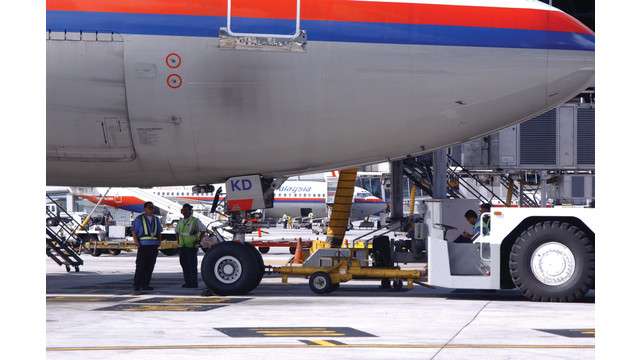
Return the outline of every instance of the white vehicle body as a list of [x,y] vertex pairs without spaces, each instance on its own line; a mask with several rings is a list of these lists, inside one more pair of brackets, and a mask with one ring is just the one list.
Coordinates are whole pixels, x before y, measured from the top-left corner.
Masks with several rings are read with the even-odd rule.
[[[482,215],[489,215],[491,226],[488,234],[482,234],[475,239],[472,244],[455,244],[451,239],[444,240],[441,233],[437,232],[431,235],[428,241],[428,281],[429,285],[451,288],[482,289],[498,289],[511,288],[508,267],[509,256],[513,245],[517,238],[531,226],[540,223],[550,221],[571,223],[581,228],[595,242],[594,234],[596,227],[596,210],[592,208],[558,207],[550,208],[504,208],[493,208],[490,213]],[[552,246],[546,245],[540,247],[541,252],[547,250],[553,253],[544,260],[544,254],[538,254],[541,261],[547,261],[551,273],[536,270],[537,265],[532,260],[531,269],[532,273],[540,278],[557,272],[559,274],[566,270],[568,276],[571,269],[571,260],[562,258],[570,256]],[[472,268],[476,264],[481,264],[488,267],[482,274],[472,275],[468,273],[462,274],[455,274],[455,266],[452,261],[467,262]],[[569,279],[560,277],[558,281],[565,281]],[[454,259],[457,255],[461,255],[458,260]]]

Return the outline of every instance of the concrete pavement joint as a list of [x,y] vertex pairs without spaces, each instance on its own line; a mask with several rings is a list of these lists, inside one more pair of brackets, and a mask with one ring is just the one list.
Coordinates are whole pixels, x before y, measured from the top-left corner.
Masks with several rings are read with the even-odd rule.
[[469,321],[462,327],[441,347],[430,359],[431,360],[435,359],[439,353],[451,343],[461,332],[475,320],[478,316],[488,305],[492,301],[487,301],[476,313],[470,321]]

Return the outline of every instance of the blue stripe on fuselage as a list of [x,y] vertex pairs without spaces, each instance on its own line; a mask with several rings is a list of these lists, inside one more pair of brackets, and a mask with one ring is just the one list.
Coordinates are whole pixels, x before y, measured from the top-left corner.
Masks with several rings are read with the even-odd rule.
[[[375,23],[302,20],[301,27],[307,31],[309,41],[322,41],[398,44],[462,46],[547,49],[580,50],[594,51],[595,39],[594,35],[548,31],[490,28],[478,27]],[[218,37],[219,28],[226,25],[226,17],[175,15],[140,14],[94,12],[47,11],[47,29],[53,31],[113,32],[124,34],[167,35],[179,36]],[[292,31],[292,20],[245,18],[233,18],[232,23],[232,31],[239,32],[284,34]]]

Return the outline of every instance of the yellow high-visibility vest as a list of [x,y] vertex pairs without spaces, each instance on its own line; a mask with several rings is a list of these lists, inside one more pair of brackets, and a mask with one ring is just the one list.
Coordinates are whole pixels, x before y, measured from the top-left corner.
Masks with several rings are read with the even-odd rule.
[[194,226],[196,226],[196,222],[195,217],[191,216],[187,219],[180,219],[176,227],[176,232],[179,236],[178,240],[180,247],[186,247],[190,248],[195,247],[196,242],[199,240],[199,232],[195,234],[196,235],[191,234]]
[[142,223],[144,236],[140,237],[140,240],[157,240],[158,238],[156,234],[157,234],[157,220],[154,216],[153,219],[153,224],[151,230],[151,232],[149,232],[149,226],[147,223],[147,219],[145,215],[139,215],[143,218],[141,219]]

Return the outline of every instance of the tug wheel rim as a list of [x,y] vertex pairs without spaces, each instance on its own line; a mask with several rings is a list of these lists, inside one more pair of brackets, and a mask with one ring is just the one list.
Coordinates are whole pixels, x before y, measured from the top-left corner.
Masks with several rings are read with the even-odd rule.
[[549,286],[559,286],[568,282],[573,276],[575,272],[576,264],[575,256],[567,246],[558,242],[549,242],[541,245],[533,252],[531,259],[531,270],[536,279],[542,283]]
[[318,276],[313,279],[312,283],[315,288],[319,290],[322,290],[328,287],[328,283],[326,279],[325,278],[321,276]]

